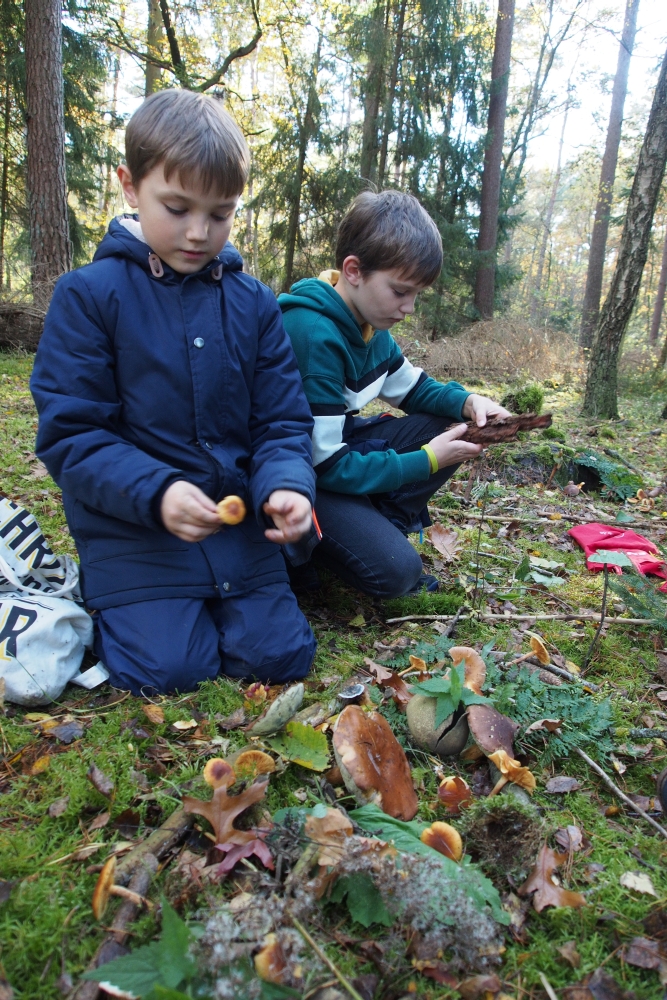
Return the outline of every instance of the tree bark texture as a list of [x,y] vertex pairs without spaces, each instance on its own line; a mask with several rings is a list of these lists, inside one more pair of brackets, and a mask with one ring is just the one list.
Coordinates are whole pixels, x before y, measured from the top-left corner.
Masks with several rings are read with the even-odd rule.
[[618,416],[617,395],[617,373],[620,348],[638,295],[642,274],[647,258],[651,227],[667,161],[667,52],[663,60],[630,195],[615,269],[596,332],[589,364],[583,411],[585,415],[610,419]]
[[[164,36],[163,18],[159,0],[148,0],[148,16],[146,42],[147,56],[160,59],[161,55],[160,49]],[[161,67],[147,60],[145,68],[145,96],[147,97],[158,90],[162,75]]]
[[374,11],[369,44],[369,60],[366,76],[364,95],[364,114],[360,160],[360,174],[363,179],[375,182],[377,175],[377,164],[379,149],[379,127],[380,109],[385,86],[385,64],[388,23],[390,4],[377,3]]
[[491,85],[484,166],[482,180],[478,248],[481,260],[476,276],[475,295],[475,306],[483,319],[493,317],[495,277],[495,254],[497,238],[500,197],[502,156],[515,6],[514,0],[499,0],[492,68]]
[[27,181],[29,203],[33,301],[37,307],[47,309],[56,279],[71,267],[71,252],[69,236],[66,172],[60,0],[25,0],[26,107],[27,127]]
[[591,240],[580,330],[580,345],[590,349],[596,328],[599,315],[605,256],[616,169],[621,136],[630,62],[635,39],[639,0],[627,0],[622,37],[620,43],[605,148],[602,163],[596,208]]
[[6,237],[8,208],[9,176],[9,167],[10,147],[9,136],[11,120],[11,90],[8,78],[5,83],[3,118],[2,163],[2,172],[0,182],[0,289],[5,288],[6,258]]
[[653,345],[657,342],[664,308],[665,296],[667,288],[667,228],[666,226],[663,248],[660,273],[657,291],[651,322],[649,337],[649,342]]
[[537,269],[530,310],[531,322],[535,322],[539,317],[541,306],[542,281],[547,248],[551,232],[554,211],[562,173],[562,156],[564,144],[564,138],[570,106],[570,92],[568,83],[568,98],[566,103],[558,150],[557,165],[553,180],[548,204],[544,219],[542,236],[538,256]]

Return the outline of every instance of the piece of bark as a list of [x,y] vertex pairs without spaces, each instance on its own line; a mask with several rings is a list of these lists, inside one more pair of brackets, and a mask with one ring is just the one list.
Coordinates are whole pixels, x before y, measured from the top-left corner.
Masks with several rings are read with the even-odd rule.
[[467,423],[467,430],[460,440],[481,444],[490,444],[510,441],[517,437],[518,432],[546,428],[550,427],[552,423],[552,413],[542,414],[543,415],[529,414],[519,415],[506,418],[490,418],[482,429],[473,420]]
[[[116,914],[109,932],[89,963],[87,971],[96,969],[118,957],[127,953],[126,942],[129,935],[128,925],[132,923],[136,916],[139,908],[136,903],[130,900],[124,900]],[[153,876],[158,869],[158,861],[154,855],[144,853],[131,879],[129,888],[141,896],[145,896]],[[94,981],[84,980],[68,995],[68,1000],[98,1000],[102,993],[100,984]]]

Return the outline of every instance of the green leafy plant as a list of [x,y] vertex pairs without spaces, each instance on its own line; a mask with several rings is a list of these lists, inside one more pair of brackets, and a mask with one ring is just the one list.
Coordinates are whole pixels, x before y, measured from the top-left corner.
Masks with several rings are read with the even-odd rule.
[[370,875],[364,872],[356,872],[340,877],[336,882],[330,896],[332,902],[345,902],[351,918],[366,928],[375,923],[390,927],[393,922],[393,918],[387,909],[381,894],[375,885]]
[[179,987],[192,981],[195,975],[196,967],[189,953],[193,938],[191,931],[167,902],[162,902],[162,933],[159,941],[149,943],[94,970],[85,973],[83,978],[101,983],[107,983],[119,990],[131,993],[145,1000],[181,1000],[189,995],[178,991]]
[[464,686],[465,674],[465,665],[463,661],[459,666],[452,666],[445,674],[435,675],[427,680],[420,683],[414,683],[411,688],[414,693],[426,695],[427,697],[436,698],[436,713],[434,727],[438,728],[444,720],[453,714],[461,703],[466,706],[473,704],[489,704],[489,700]]
[[[609,588],[617,595],[636,617],[655,620],[651,627],[667,633],[667,600],[652,581],[632,568],[627,575],[619,576],[609,576]],[[663,547],[662,552],[667,555]]]

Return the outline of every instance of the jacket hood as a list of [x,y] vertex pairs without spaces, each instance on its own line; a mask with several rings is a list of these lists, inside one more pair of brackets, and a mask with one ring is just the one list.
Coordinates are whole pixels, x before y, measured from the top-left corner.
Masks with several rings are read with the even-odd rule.
[[[108,230],[97,249],[93,259],[95,261],[115,256],[129,258],[133,260],[150,273],[148,257],[152,251],[143,237],[138,215],[122,215],[111,220]],[[243,269],[243,259],[231,243],[227,243],[219,254],[204,268],[195,274],[204,274],[222,262],[224,270],[236,271]],[[163,262],[165,274],[179,279],[183,276],[176,273]]]
[[367,343],[362,335],[362,329],[349,308],[331,284],[319,278],[308,278],[295,283],[291,288],[289,293],[283,293],[277,298],[283,313],[296,309],[309,309],[321,316],[325,316],[332,321],[351,344],[360,347],[366,347]]

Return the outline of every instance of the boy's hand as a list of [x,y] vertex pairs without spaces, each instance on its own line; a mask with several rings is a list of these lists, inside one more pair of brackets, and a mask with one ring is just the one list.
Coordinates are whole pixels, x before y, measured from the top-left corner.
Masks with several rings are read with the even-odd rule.
[[474,458],[483,450],[481,445],[459,440],[462,435],[467,431],[467,424],[457,424],[434,438],[429,443],[435,454],[438,461],[438,465],[440,469]]
[[462,416],[467,420],[474,420],[479,428],[484,426],[489,418],[496,417],[501,417],[503,418],[511,416],[510,412],[489,398],[473,393],[466,398],[462,412]]
[[215,503],[198,487],[186,481],[177,481],[169,486],[162,498],[160,511],[163,523],[166,529],[177,537],[187,542],[199,542],[219,529],[221,524]]
[[310,502],[304,495],[290,490],[280,489],[272,492],[268,500],[263,506],[263,510],[266,515],[272,518],[276,528],[265,530],[265,536],[277,544],[285,544],[298,541],[310,528],[312,521],[312,514]]

